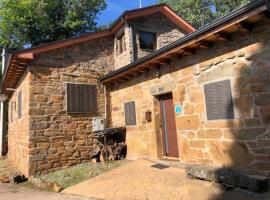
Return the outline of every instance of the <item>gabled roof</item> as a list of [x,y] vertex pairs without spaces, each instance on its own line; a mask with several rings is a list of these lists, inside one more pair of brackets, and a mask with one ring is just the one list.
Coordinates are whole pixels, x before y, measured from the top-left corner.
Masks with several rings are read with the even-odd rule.
[[172,43],[136,61],[110,73],[100,78],[100,81],[104,83],[113,83],[113,84],[127,80],[145,71],[147,71],[151,68],[164,64],[168,63],[175,58],[193,54],[196,48],[208,48],[216,41],[225,41],[229,40],[228,35],[235,31],[241,30],[248,31],[252,28],[252,24],[264,18],[269,18],[270,0],[257,0],[237,10],[226,16],[214,21],[208,25],[201,28],[196,31],[191,33]]
[[195,31],[195,30],[191,25],[178,15],[170,8],[165,4],[160,4],[142,8],[125,11],[108,29],[101,31],[84,34],[80,36],[67,39],[59,41],[49,43],[26,49],[14,52],[10,56],[10,61],[8,65],[5,70],[2,81],[1,86],[2,92],[7,93],[6,88],[14,88],[17,84],[24,71],[27,67],[28,63],[33,60],[35,55],[56,49],[81,43],[95,39],[110,36],[116,33],[117,30],[123,25],[125,21],[136,18],[148,15],[155,13],[160,12],[170,19],[174,23],[188,33]]

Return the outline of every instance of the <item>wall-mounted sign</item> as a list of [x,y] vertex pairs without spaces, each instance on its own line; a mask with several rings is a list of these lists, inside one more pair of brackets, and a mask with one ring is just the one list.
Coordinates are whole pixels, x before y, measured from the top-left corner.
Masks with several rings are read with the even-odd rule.
[[182,112],[182,106],[178,104],[176,105],[175,106],[175,113],[177,114],[181,114]]

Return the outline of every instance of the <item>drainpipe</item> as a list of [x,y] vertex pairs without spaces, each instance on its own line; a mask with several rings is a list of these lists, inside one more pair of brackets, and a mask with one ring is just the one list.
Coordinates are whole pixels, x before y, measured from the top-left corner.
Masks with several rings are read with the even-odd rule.
[[103,84],[104,88],[105,103],[104,120],[105,118],[105,126],[107,126],[107,121],[108,123],[107,116],[107,97],[106,86],[107,85]]
[[132,50],[131,48],[132,52],[132,62],[135,62],[136,61],[135,48],[135,39],[134,28],[130,25],[131,39],[131,46]]
[[[0,156],[2,156],[6,153],[4,149],[6,139],[5,138],[5,130],[4,113],[4,102],[1,101],[0,104]],[[3,77],[5,65],[6,59],[6,52],[5,48],[3,48],[2,53],[2,69],[1,73]]]
[[270,0],[265,0],[265,2],[267,6],[268,11],[270,11]]

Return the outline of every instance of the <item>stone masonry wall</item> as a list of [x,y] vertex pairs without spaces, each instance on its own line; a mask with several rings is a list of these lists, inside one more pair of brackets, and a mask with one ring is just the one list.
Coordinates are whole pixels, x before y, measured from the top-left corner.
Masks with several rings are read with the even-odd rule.
[[[98,39],[81,44],[60,49],[39,55],[30,66],[30,70],[32,77],[30,81],[29,124],[29,139],[32,153],[29,159],[30,164],[30,175],[38,173],[46,173],[64,167],[78,164],[90,159],[89,154],[93,142],[92,133],[92,117],[104,117],[105,113],[105,99],[103,86],[97,82],[97,77],[101,74],[106,73],[113,68],[113,37],[106,38]],[[92,84],[97,85],[98,95],[97,94],[98,108],[98,114],[68,114],[66,102],[66,83],[75,83]]]
[[[113,125],[118,126],[124,125],[124,103],[135,100],[137,125],[127,127],[128,158],[162,158],[162,142],[161,137],[159,103],[156,97],[149,94],[152,87],[165,86],[169,84],[172,89],[174,104],[180,104],[183,109],[181,114],[175,114],[180,162],[189,163],[208,164],[223,167],[232,167],[247,170],[252,173],[270,176],[270,157],[269,153],[270,143],[270,66],[269,62],[270,50],[270,43],[268,39],[270,32],[270,25],[266,23],[257,27],[251,32],[238,32],[232,35],[231,40],[227,42],[218,42],[209,49],[197,49],[195,54],[173,62],[169,65],[161,66],[161,78],[155,78],[155,68],[135,78],[117,85],[111,88],[112,120]],[[230,79],[234,106],[235,118],[231,120],[207,120],[203,87],[205,83],[213,82]],[[145,111],[152,111],[152,122],[147,122],[144,116]]]
[[[131,26],[133,27],[135,36],[135,51],[134,51],[136,59],[139,59],[151,53],[152,52],[148,50],[144,50],[140,49],[139,42],[139,36],[138,31],[144,31],[149,32],[156,33],[157,39],[157,50],[173,42],[187,34],[186,31],[182,30],[179,26],[175,24],[165,16],[161,13],[157,13],[145,16],[130,20],[126,23],[123,26],[115,35],[114,54],[115,69],[120,68],[132,62],[132,35],[130,27]],[[126,50],[120,54],[117,53],[116,48],[116,40],[117,36],[119,36],[124,33],[125,37],[125,46]]]
[[[24,116],[16,122],[10,123],[9,140],[10,157],[20,170],[27,175],[33,175],[37,173],[46,173],[67,166],[77,164],[89,159],[89,153],[92,143],[92,117],[105,116],[105,99],[103,86],[98,83],[96,78],[101,75],[130,63],[132,59],[131,35],[128,23],[125,23],[121,29],[113,36],[99,39],[41,54],[35,57],[33,62],[29,66],[29,71],[22,85],[27,92],[23,92],[23,98],[28,98],[23,101],[25,112]],[[98,113],[95,115],[69,115],[66,111],[66,83],[77,83],[96,84],[98,88]],[[183,36],[183,32],[162,14],[155,14],[131,21],[135,28],[157,32],[158,38],[158,48],[159,48]],[[116,38],[121,32],[125,33],[126,50],[121,54],[116,54]],[[108,96],[107,105],[107,117],[110,118],[110,101]],[[16,101],[16,91],[11,100]]]
[[[15,91],[9,101],[8,106],[8,114],[9,118],[8,129],[8,155],[9,161],[20,169],[24,174],[29,175],[29,164],[28,160],[31,153],[30,149],[29,136],[29,111],[28,113],[29,107],[29,89],[30,73],[27,71],[21,79]],[[19,119],[18,114],[18,92],[22,90],[22,115]]]
[[[130,63],[132,62],[132,49],[131,38],[131,34],[130,29],[127,23],[125,23],[117,32],[115,35],[114,44],[114,59],[115,69],[117,69],[129,64]],[[117,37],[118,37],[123,34],[124,34],[125,46],[125,50],[121,53],[119,54],[117,51]]]
[[135,29],[136,43],[135,47],[135,52],[137,55],[137,59],[139,59],[151,53],[151,51],[145,50],[140,49],[139,42],[139,36],[138,31],[144,31],[149,32],[156,33],[157,41],[156,48],[159,49],[181,38],[188,33],[180,28],[165,16],[161,13],[156,13],[154,14],[143,17],[140,17],[129,21],[130,25],[134,27]]

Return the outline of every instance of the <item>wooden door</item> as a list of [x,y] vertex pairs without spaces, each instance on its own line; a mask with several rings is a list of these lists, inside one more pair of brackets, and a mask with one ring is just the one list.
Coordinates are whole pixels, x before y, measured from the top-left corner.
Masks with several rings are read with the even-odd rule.
[[163,152],[163,155],[167,157],[179,157],[178,150],[177,137],[175,120],[174,109],[172,94],[173,93],[169,93],[167,94],[161,95],[159,99],[160,101],[161,121],[162,127]]

